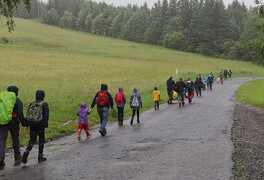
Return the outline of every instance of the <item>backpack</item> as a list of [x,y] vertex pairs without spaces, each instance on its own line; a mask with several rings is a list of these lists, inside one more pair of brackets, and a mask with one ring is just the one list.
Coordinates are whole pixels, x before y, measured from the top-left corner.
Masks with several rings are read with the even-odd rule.
[[26,113],[26,119],[31,122],[38,122],[42,120],[43,114],[43,107],[44,101],[40,101],[40,102],[35,101],[31,103]]
[[208,77],[208,82],[211,83],[213,82],[213,78],[210,74]]
[[98,94],[97,99],[96,97],[96,102],[98,106],[107,106],[108,104],[108,97],[106,91],[100,91]]
[[186,83],[187,89],[188,90],[193,90],[192,83],[193,82],[188,82]]
[[139,103],[139,99],[138,101],[137,95],[134,95],[133,99],[131,103],[131,107],[132,107],[136,108],[140,106]]
[[5,125],[9,123],[12,119],[12,115],[14,106],[16,102],[16,96],[14,92],[11,92],[5,91],[0,93],[0,125]]
[[116,96],[116,100],[115,98],[116,102],[122,103],[123,101],[123,93],[119,92],[118,92]]

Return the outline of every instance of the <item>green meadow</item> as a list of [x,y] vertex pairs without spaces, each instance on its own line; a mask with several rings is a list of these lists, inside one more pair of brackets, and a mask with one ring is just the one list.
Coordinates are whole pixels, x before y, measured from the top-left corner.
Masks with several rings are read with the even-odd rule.
[[263,93],[264,85],[264,80],[262,79],[259,80],[251,81],[241,86],[237,92],[237,94],[236,96],[238,100],[239,101],[243,103],[259,107],[264,108],[264,97]]
[[[175,51],[156,46],[135,43],[76,31],[68,30],[42,24],[34,21],[19,19],[15,19],[16,26],[15,31],[10,34],[4,27],[0,27],[0,42],[3,37],[8,38],[9,44],[0,44],[0,64],[1,68],[0,75],[0,91],[4,91],[10,85],[15,85],[19,87],[19,96],[24,104],[24,113],[30,102],[34,100],[36,90],[43,89],[46,93],[45,100],[49,103],[50,111],[49,130],[46,135],[47,140],[70,134],[77,131],[77,117],[76,113],[81,102],[86,102],[89,107],[96,92],[100,89],[100,85],[104,83],[108,84],[109,91],[113,96],[117,93],[118,87],[122,86],[127,97],[129,99],[134,87],[137,87],[143,98],[143,111],[153,107],[152,91],[156,85],[161,92],[161,100],[163,104],[167,100],[166,89],[166,81],[168,77],[173,76],[175,80],[181,77],[185,78],[189,77],[193,79],[198,74],[206,75],[212,71],[215,75],[223,68],[233,69],[233,77],[264,77],[264,68],[247,62],[226,60],[213,58],[200,55]],[[90,125],[98,124],[99,119],[95,108],[93,113],[89,117]],[[29,135],[21,129],[21,142],[24,146],[27,143]],[[115,108],[110,114],[110,121],[117,121]],[[125,109],[125,116],[128,117],[132,113],[128,105]],[[73,123],[66,125],[63,124],[73,119]],[[176,69],[180,73],[176,76]]]

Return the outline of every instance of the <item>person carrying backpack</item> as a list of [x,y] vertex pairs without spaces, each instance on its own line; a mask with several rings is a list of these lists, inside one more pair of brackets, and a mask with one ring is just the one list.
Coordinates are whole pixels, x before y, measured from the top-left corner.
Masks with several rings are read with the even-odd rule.
[[115,96],[115,100],[118,112],[118,124],[119,126],[123,126],[124,109],[126,102],[126,97],[123,91],[124,91],[122,87],[119,87],[117,94]]
[[137,88],[134,88],[133,92],[130,99],[130,106],[132,110],[132,117],[130,123],[132,126],[134,118],[136,111],[137,113],[137,121],[138,125],[140,123],[139,118],[139,111],[141,107],[142,109],[142,101],[140,93],[139,93]]
[[193,81],[189,80],[191,79],[189,77],[186,82],[187,89],[188,95],[187,96],[190,104],[192,101],[193,96],[194,98],[194,85]]
[[92,102],[91,107],[91,111],[94,107],[96,103],[97,105],[97,111],[100,118],[100,126],[99,133],[102,135],[100,136],[105,136],[107,133],[106,129],[106,125],[108,120],[109,108],[113,109],[113,99],[111,95],[108,91],[108,87],[107,84],[101,84],[101,90],[96,93]]
[[167,92],[169,100],[168,98],[167,102],[168,104],[172,104],[173,95],[173,91],[174,89],[175,83],[173,79],[173,77],[170,77],[167,81]]
[[196,90],[196,94],[197,96],[200,95],[201,97],[201,90],[203,82],[197,77],[194,83],[194,85]]
[[21,161],[20,145],[19,134],[20,128],[20,124],[21,122],[22,126],[26,126],[26,123],[23,112],[23,105],[22,101],[18,97],[18,91],[19,91],[18,87],[14,86],[9,86],[7,89],[8,92],[12,92],[14,97],[14,101],[10,110],[10,119],[9,121],[5,123],[0,125],[0,169],[3,169],[5,165],[5,154],[6,144],[8,133],[9,130],[12,138],[12,145],[14,153],[14,157],[15,161],[14,165],[16,166],[20,165]]
[[184,101],[185,94],[184,93],[184,89],[187,88],[185,83],[182,78],[179,78],[179,81],[177,81],[175,86],[178,94],[178,98],[179,106],[184,106],[185,102]]
[[212,85],[214,81],[214,77],[212,73],[210,73],[207,78],[207,83],[210,89],[211,91],[212,89]]
[[36,93],[36,100],[30,103],[29,107],[27,111],[26,117],[30,127],[30,139],[28,143],[28,145],[25,152],[23,153],[22,162],[26,165],[28,156],[34,145],[38,135],[39,141],[38,162],[42,162],[47,160],[43,153],[45,140],[45,131],[46,131],[48,127],[49,113],[49,108],[48,103],[44,101],[45,96],[45,92],[42,90],[37,90]]

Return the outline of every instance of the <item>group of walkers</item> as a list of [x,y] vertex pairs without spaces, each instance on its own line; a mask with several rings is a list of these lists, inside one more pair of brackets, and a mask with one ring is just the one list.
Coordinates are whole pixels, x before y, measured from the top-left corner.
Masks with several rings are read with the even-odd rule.
[[[0,109],[1,113],[0,120],[0,170],[4,168],[5,164],[5,156],[6,144],[9,130],[11,135],[12,141],[12,145],[14,153],[14,157],[15,161],[14,165],[17,166],[21,164],[21,160],[24,164],[28,162],[27,161],[28,156],[34,145],[38,135],[39,141],[38,162],[46,161],[46,158],[43,153],[45,140],[45,131],[48,127],[49,113],[49,108],[48,103],[44,101],[45,93],[43,90],[36,90],[36,99],[30,104],[25,118],[23,111],[23,105],[22,101],[18,97],[18,93],[19,89],[15,86],[9,86],[6,91],[0,93]],[[20,139],[19,135],[20,127],[20,123],[25,127],[30,127],[30,138],[26,150],[23,154],[21,157],[20,146]],[[10,112],[10,117],[8,116]]]
[[[179,80],[175,82],[171,76],[167,81],[167,93],[169,98],[168,98],[167,102],[168,104],[172,104],[172,100],[178,100],[179,107],[180,106],[184,106],[185,104],[185,100],[184,102],[185,96],[188,100],[190,104],[191,103],[195,92],[197,96],[201,96],[203,90],[207,89],[206,88],[206,87],[211,90],[212,90],[212,86],[215,79],[215,78],[212,72],[206,77],[202,77],[201,73],[197,75],[195,80],[194,82],[189,78],[185,79],[179,78]],[[232,74],[231,70],[224,69],[226,70],[221,70],[219,74],[217,79],[223,83],[223,78],[225,78],[226,80],[228,74],[229,78],[230,78]]]
[[[45,132],[48,128],[49,112],[49,108],[47,102],[44,101],[45,93],[43,90],[36,90],[36,99],[30,104],[25,118],[23,112],[23,102],[17,97],[19,89],[15,86],[9,86],[6,92],[11,92],[15,99],[14,103],[11,110],[12,114],[9,122],[5,123],[1,123],[1,116],[0,119],[0,169],[3,169],[5,165],[5,151],[8,132],[9,130],[12,138],[12,145],[14,152],[15,166],[20,165],[21,161],[25,164],[27,161],[28,156],[35,143],[38,135],[39,137],[39,141],[38,162],[46,161],[46,158],[43,153],[45,138]],[[104,137],[107,133],[106,127],[108,119],[109,109],[113,109],[114,101],[115,101],[117,109],[118,123],[119,126],[123,126],[124,108],[127,102],[126,96],[122,87],[119,87],[118,90],[113,99],[112,95],[108,92],[108,88],[107,84],[101,84],[101,89],[95,95],[89,109],[88,110],[85,102],[80,103],[80,108],[77,113],[78,117],[78,140],[81,140],[81,133],[83,129],[85,130],[87,137],[91,136],[88,124],[88,115],[92,113],[94,107],[97,106],[97,110],[100,120],[100,124],[99,133]],[[195,92],[197,96],[201,96],[202,92],[206,87],[212,91],[212,85],[215,79],[213,73],[210,73],[205,79],[200,73],[196,78],[194,82],[189,78],[183,80],[182,78],[175,82],[171,76],[167,81],[168,104],[173,104],[172,100],[178,100],[179,106],[184,106],[186,97],[191,104]],[[142,98],[137,88],[134,88],[131,96],[130,97],[129,103],[132,113],[130,123],[132,126],[135,116],[138,124],[140,123],[139,117],[142,106]],[[30,138],[25,152],[21,157],[19,136],[20,124],[25,127],[30,127]],[[157,87],[154,87],[152,94],[153,95],[154,109],[159,111],[160,93]],[[231,77],[233,71],[222,70],[218,75],[222,83],[223,78]],[[5,102],[4,97],[4,93],[0,93],[0,103]]]

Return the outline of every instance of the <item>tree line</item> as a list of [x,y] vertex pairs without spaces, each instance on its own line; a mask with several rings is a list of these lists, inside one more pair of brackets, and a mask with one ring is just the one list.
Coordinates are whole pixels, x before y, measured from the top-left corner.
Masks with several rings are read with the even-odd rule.
[[263,16],[259,16],[253,8],[246,7],[244,3],[241,3],[235,0],[225,8],[223,0],[159,0],[150,9],[147,4],[140,6],[129,4],[126,6],[117,6],[109,5],[103,2],[98,3],[88,0],[49,0],[48,4],[37,0],[31,0],[31,10],[28,12],[21,4],[17,11],[19,16],[23,18],[39,18],[43,23],[100,35],[109,36],[136,42],[163,46],[167,48],[217,57],[249,61],[260,64],[264,64],[264,52],[262,44],[263,36]]

